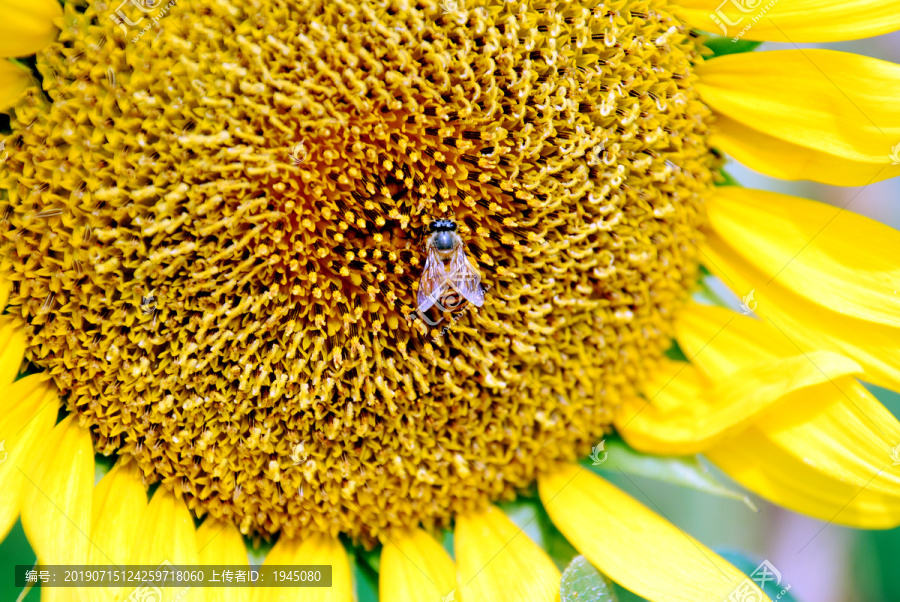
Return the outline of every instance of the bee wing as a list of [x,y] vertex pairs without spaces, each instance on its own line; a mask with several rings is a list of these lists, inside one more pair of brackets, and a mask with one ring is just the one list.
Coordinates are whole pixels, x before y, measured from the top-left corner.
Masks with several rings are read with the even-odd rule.
[[422,312],[426,311],[439,300],[446,290],[447,286],[447,277],[443,264],[439,258],[434,248],[429,246],[424,269],[419,284],[417,295],[418,310]]
[[459,244],[451,261],[448,279],[451,286],[471,303],[478,307],[482,307],[484,300],[484,292],[481,286],[481,276],[479,272],[468,259],[464,250],[464,244]]

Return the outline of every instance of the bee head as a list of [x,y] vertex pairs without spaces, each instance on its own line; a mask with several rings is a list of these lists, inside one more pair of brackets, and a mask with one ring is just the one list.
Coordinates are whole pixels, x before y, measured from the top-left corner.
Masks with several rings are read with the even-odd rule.
[[457,226],[453,220],[447,219],[439,219],[432,221],[429,225],[431,232],[454,232],[457,230]]

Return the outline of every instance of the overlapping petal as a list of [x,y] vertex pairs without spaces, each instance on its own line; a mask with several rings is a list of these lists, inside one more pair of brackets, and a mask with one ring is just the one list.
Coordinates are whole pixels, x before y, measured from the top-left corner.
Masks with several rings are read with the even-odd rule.
[[723,187],[716,190],[708,208],[710,227],[749,262],[790,290],[843,315],[896,327],[900,326],[900,263],[895,255],[900,245],[900,232],[877,222],[849,211],[813,201],[776,193],[733,187]]
[[[742,485],[773,502],[822,519],[863,527],[885,527],[898,525],[900,502],[900,472],[891,463],[891,450],[900,440],[900,424],[853,376],[855,362],[844,365],[841,356],[830,352],[808,351],[787,359],[781,355],[800,350],[784,332],[770,323],[738,315],[723,308],[695,306],[685,309],[678,324],[678,340],[699,369],[730,388],[760,396],[758,404],[728,407],[728,415],[735,419],[725,436],[703,437],[701,446],[681,445],[682,450],[702,451]],[[644,448],[648,439],[653,452],[665,447],[656,442],[661,440],[674,450],[672,431],[683,436],[708,433],[702,429],[716,414],[717,397],[708,402],[702,383],[683,399],[683,408],[661,418],[649,411],[650,419],[637,418],[632,422],[640,427],[639,437],[632,437],[627,426],[621,433]],[[748,366],[761,366],[767,353],[772,358],[769,363],[785,370],[755,382],[742,377]],[[757,457],[754,448],[765,450]]]
[[254,588],[251,598],[255,602],[272,602],[276,601],[291,602],[300,598],[306,602],[350,602],[355,599],[348,557],[344,547],[338,539],[322,534],[316,534],[302,540],[282,538],[276,543],[265,559],[264,566],[291,565],[332,565],[332,587],[303,588],[301,597],[294,588],[279,587],[275,588]]
[[[92,564],[117,566],[136,563],[138,551],[142,546],[142,542],[137,538],[140,520],[147,508],[147,496],[137,464],[126,460],[120,460],[94,487],[92,502],[91,539],[93,543],[90,551]],[[91,588],[92,599],[98,601],[123,599],[132,588],[118,587]]]
[[755,171],[784,180],[810,180],[838,186],[863,186],[884,178],[882,174],[886,167],[881,159],[874,161],[849,161],[845,158],[814,148],[798,145],[772,136],[724,115],[718,115],[711,140],[712,145],[727,152],[734,159]]
[[462,600],[527,600],[535,602],[558,601],[560,597],[560,573],[547,554],[501,511],[491,505],[485,511],[466,514],[457,518],[454,543],[457,566],[457,577]]
[[[809,149],[791,169],[799,177],[816,180],[828,169],[834,170],[827,179],[829,183],[849,185],[866,184],[900,175],[900,165],[893,165],[892,150],[900,141],[900,116],[896,110],[896,99],[900,94],[900,65],[854,54],[821,49],[794,49],[778,51],[745,53],[722,56],[698,66],[696,72],[700,79],[697,86],[703,100],[716,111],[729,119],[718,141],[723,151],[747,158],[753,167],[774,176],[784,175],[782,169],[767,170],[772,163],[766,156],[771,147],[750,145],[745,141],[732,150],[730,143],[737,136],[728,124],[735,122],[758,131],[766,137]],[[845,174],[840,162],[830,157],[822,164],[815,163],[823,153],[842,160],[848,167]]]
[[[249,566],[247,553],[243,539],[236,526],[232,522],[225,523],[208,517],[197,530],[198,553],[200,564],[207,565],[234,565]],[[251,589],[244,587],[208,587],[203,589],[207,599],[211,601],[234,602],[244,602],[250,599]]]
[[851,359],[832,351],[801,351],[781,332],[770,324],[722,308],[693,305],[682,310],[677,323],[677,338],[692,364],[678,363],[659,373],[645,390],[646,398],[626,403],[616,418],[617,429],[632,446],[643,451],[661,454],[689,454],[703,451],[748,427],[761,416],[781,406],[792,393],[831,382],[835,379],[863,373],[862,367]]
[[425,599],[438,601],[446,598],[457,589],[454,564],[449,555],[432,537],[420,529],[415,529],[407,532],[396,533],[384,544],[381,556],[380,566],[379,589],[381,599],[402,602],[415,602]]
[[[853,359],[864,368],[867,380],[886,387],[900,389],[900,358],[896,352],[900,329],[896,326],[900,288],[894,250],[900,245],[898,232],[854,213],[803,199],[759,191],[724,188],[711,200],[709,209],[712,231],[703,250],[707,266],[741,297],[753,291],[755,314],[770,320],[803,354],[819,350],[832,350]],[[752,224],[739,225],[741,220],[752,220]]]
[[736,371],[727,380],[717,381],[706,378],[693,366],[687,364],[675,380],[668,382],[654,381],[661,389],[650,401],[635,399],[625,404],[614,420],[618,431],[633,448],[649,453],[679,455],[699,453],[736,434],[748,427],[763,414],[784,403],[787,396],[796,391],[829,382],[829,376],[851,374],[861,371],[855,363],[837,354],[824,352],[781,359],[774,359],[770,362]]
[[69,416],[57,425],[41,444],[40,450],[17,466],[25,478],[22,521],[25,532],[40,562],[48,564],[85,564],[89,559],[91,523],[91,499],[94,481],[94,463],[92,446],[89,431],[78,425],[75,416]]
[[[829,410],[824,418],[802,431],[781,430],[778,437],[767,431],[765,421],[705,453],[708,458],[744,487],[776,504],[822,520],[860,528],[886,529],[900,525],[900,501],[895,494],[884,492],[895,486],[897,467],[892,465],[888,449],[884,448],[880,437],[853,447],[842,441],[859,442],[874,430],[870,428],[833,430],[829,428],[827,422],[853,411],[839,399],[822,398],[824,390],[795,400],[798,404],[809,403],[839,405]],[[815,449],[822,440],[836,440],[842,443],[829,449]],[[880,452],[884,459],[880,467],[872,458]],[[811,448],[816,450],[813,458],[803,454]],[[824,454],[829,455],[826,463],[816,462]]]
[[[769,383],[779,383],[773,393],[783,393],[852,374],[861,374],[863,370],[859,364],[837,353],[826,351],[803,352],[782,332],[771,323],[736,313],[726,308],[691,304],[683,309],[676,323],[676,337],[682,348],[694,364],[715,383],[730,380],[741,384],[742,388],[762,387]],[[810,374],[806,366],[815,367],[815,373]]]
[[25,475],[30,473],[28,468],[45,447],[48,435],[53,428],[59,409],[59,401],[55,388],[45,381],[44,376],[35,374],[24,378],[14,383],[0,386],[0,439],[3,443],[0,466],[0,538],[5,537],[18,518],[22,505],[22,499],[26,486],[31,487]]
[[[138,543],[134,556],[136,564],[165,568],[169,565],[194,565],[199,564],[198,545],[192,516],[184,502],[174,496],[172,492],[160,487],[153,495],[141,519],[136,538]],[[206,599],[202,588],[183,587],[169,590],[172,597],[177,596],[179,601],[200,602]]]

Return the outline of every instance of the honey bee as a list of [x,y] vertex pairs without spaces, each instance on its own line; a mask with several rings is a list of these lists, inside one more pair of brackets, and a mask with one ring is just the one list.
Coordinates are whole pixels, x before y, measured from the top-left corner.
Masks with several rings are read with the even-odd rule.
[[460,305],[464,298],[477,307],[482,307],[484,300],[484,291],[481,285],[481,276],[479,272],[466,256],[463,242],[457,231],[457,224],[451,219],[435,219],[429,225],[431,233],[426,242],[427,255],[417,294],[418,312],[422,314],[435,304],[441,310],[452,309]]

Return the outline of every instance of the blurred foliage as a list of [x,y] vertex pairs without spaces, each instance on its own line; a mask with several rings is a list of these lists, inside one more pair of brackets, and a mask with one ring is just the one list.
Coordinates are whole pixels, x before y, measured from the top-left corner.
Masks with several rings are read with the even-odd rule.
[[[17,521],[10,532],[0,545],[0,566],[4,567],[3,573],[4,577],[0,582],[0,600],[15,600],[23,588],[15,588],[13,578],[13,566],[21,565],[33,566],[36,561],[36,557],[26,539],[22,526],[21,521]],[[27,600],[38,600],[37,592],[28,595]]]

